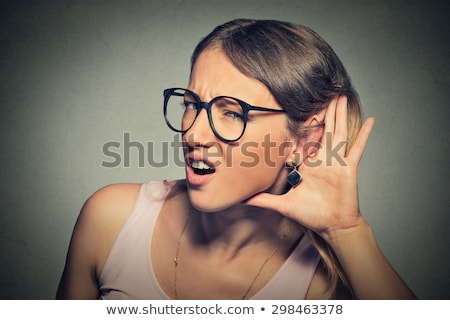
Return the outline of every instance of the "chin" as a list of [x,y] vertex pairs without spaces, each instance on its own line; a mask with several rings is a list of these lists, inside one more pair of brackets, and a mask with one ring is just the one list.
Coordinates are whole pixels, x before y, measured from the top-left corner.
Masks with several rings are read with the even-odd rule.
[[236,199],[236,201],[232,201],[229,197],[222,195],[222,200],[215,197],[209,197],[197,191],[188,189],[188,194],[191,205],[197,210],[203,212],[217,212],[222,211],[229,208],[241,203],[245,199]]
[[203,199],[199,200],[194,197],[189,197],[192,206],[197,210],[203,212],[216,212],[224,210],[232,206],[232,204],[220,204],[215,201],[207,199]]

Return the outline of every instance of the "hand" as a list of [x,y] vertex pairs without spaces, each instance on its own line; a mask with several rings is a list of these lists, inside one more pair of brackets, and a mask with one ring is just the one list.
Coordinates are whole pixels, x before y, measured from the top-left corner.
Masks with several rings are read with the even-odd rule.
[[370,134],[374,124],[374,118],[368,118],[364,123],[350,152],[345,156],[345,151],[348,138],[347,125],[347,99],[344,95],[333,99],[328,107],[325,117],[325,129],[321,141],[321,147],[316,154],[302,163],[299,170],[303,177],[303,181],[284,195],[274,195],[263,193],[256,195],[248,200],[247,204],[275,210],[321,235],[326,241],[331,242],[338,237],[345,235],[363,222],[359,209],[357,182],[357,176],[358,166]]

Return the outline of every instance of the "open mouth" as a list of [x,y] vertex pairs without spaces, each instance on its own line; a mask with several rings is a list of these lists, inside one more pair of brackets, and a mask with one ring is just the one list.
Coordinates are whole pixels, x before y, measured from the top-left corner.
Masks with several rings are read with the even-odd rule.
[[193,160],[189,162],[189,164],[192,168],[195,174],[201,175],[210,174],[215,172],[215,168],[210,165],[207,163],[201,160]]

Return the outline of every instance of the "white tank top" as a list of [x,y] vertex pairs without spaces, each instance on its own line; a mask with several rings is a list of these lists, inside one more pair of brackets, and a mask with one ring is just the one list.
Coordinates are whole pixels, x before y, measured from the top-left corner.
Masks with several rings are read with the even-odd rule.
[[[160,287],[153,271],[150,250],[153,230],[161,208],[173,182],[161,181],[152,181],[147,184],[143,184],[133,210],[118,236],[106,261],[99,280],[100,290],[100,299],[116,299],[154,300],[171,299]],[[318,264],[320,257],[309,237],[305,234],[289,257],[271,279],[254,295],[249,299],[274,300],[287,300],[304,299]]]

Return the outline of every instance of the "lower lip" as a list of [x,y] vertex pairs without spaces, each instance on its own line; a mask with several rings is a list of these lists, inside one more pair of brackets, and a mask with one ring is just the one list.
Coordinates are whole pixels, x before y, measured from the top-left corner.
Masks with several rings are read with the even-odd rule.
[[191,186],[200,186],[205,184],[210,180],[211,180],[213,174],[206,174],[202,175],[196,174],[191,166],[187,165],[186,166],[186,176],[187,180]]

